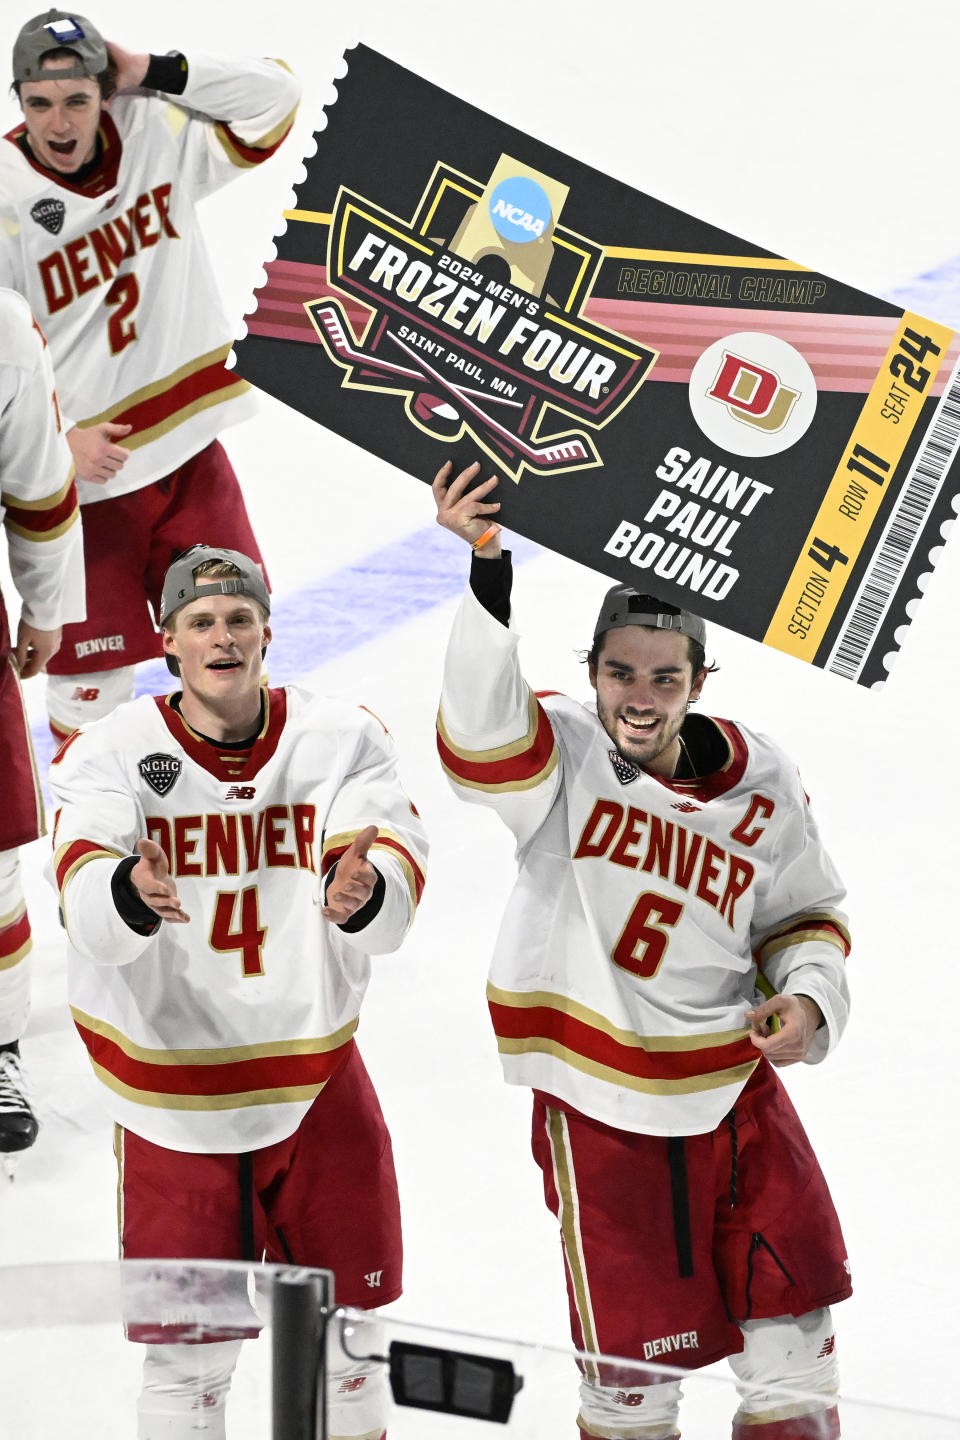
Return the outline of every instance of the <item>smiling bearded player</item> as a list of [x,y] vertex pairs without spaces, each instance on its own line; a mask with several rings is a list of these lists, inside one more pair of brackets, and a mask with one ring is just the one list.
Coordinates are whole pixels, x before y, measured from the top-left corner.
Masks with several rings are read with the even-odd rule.
[[[63,745],[50,771],[58,808],[54,864],[68,940],[71,1009],[117,1129],[122,1255],[127,1258],[267,1259],[334,1270],[339,1302],[364,1308],[399,1295],[401,1257],[399,1208],[389,1135],[353,1037],[373,955],[397,949],[412,923],[422,887],[426,847],[422,827],[398,780],[393,742],[377,719],[362,707],[311,697],[296,686],[266,689],[260,684],[262,653],[271,640],[269,596],[259,568],[244,554],[196,546],[170,566],[162,589],[163,648],[183,687],[171,697],[142,697],[78,732]],[[225,1399],[240,1339],[201,1344],[147,1344],[138,1440],[222,1440]],[[377,1437],[384,1427],[385,1387],[376,1365],[339,1356],[330,1378],[330,1435]]]
[[[456,617],[445,663],[438,741],[443,765],[460,798],[493,807],[516,837],[519,873],[496,943],[487,994],[506,1080],[534,1090],[533,1151],[543,1173],[546,1202],[561,1224],[573,1339],[587,1350],[692,1369],[729,1356],[741,1400],[732,1431],[737,1440],[832,1440],[839,1432],[836,1359],[830,1305],[851,1293],[845,1249],[831,1198],[813,1152],[773,1067],[822,1060],[839,1038],[848,1014],[842,887],[823,848],[794,765],[767,739],[731,722],[687,713],[706,681],[704,621],[623,585],[604,598],[587,663],[597,710],[558,695],[534,696],[521,675],[510,619],[511,563],[501,548],[493,478],[470,490],[478,465],[453,478],[449,463],[433,482],[439,523],[474,547],[470,586]],[[583,1439],[664,1440],[678,1435],[680,1385],[650,1369],[627,1382],[603,1366],[584,1364],[579,1423]]]

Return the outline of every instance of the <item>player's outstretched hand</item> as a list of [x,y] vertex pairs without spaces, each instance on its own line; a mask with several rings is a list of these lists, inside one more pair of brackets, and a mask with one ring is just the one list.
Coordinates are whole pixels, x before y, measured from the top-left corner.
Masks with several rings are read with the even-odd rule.
[[141,858],[130,871],[129,879],[140,897],[161,919],[173,923],[187,923],[191,918],[183,911],[173,880],[170,876],[166,855],[157,842],[144,838],[137,841],[137,847]]
[[131,452],[116,442],[130,434],[133,427],[128,424],[117,424],[103,422],[89,427],[75,426],[69,430],[67,437],[78,479],[92,483],[103,484],[112,479],[122,468]]
[[57,652],[60,647],[62,633],[61,629],[41,630],[29,624],[21,618],[19,624],[15,656],[21,679],[27,679],[38,673]]
[[334,875],[327,889],[326,902],[321,909],[322,916],[336,924],[343,924],[365,905],[372,895],[377,879],[377,873],[366,857],[378,833],[376,825],[369,825],[357,835],[349,847],[339,858]]
[[[490,527],[491,521],[501,507],[498,501],[488,502],[487,498],[498,484],[498,478],[494,475],[466,494],[467,488],[480,469],[479,462],[474,462],[452,480],[453,462],[448,460],[436,475],[432,488],[437,507],[437,522],[473,546]],[[484,558],[496,558],[502,552],[499,536],[495,535],[477,553]]]
[[[818,1028],[823,1019],[822,1012],[812,999],[804,995],[777,994],[745,1014],[751,1025],[751,1041],[775,1065],[779,1067],[800,1062],[805,1058]],[[768,1022],[775,1015],[780,1021],[779,1029],[772,1032]]]

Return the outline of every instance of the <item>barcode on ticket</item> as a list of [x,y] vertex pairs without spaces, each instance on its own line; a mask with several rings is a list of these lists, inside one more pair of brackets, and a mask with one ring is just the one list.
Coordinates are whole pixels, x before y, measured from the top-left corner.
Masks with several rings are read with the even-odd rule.
[[929,430],[915,458],[899,500],[888,519],[874,557],[860,585],[845,624],[828,659],[826,669],[847,679],[857,680],[868,659],[871,646],[895,598],[897,586],[915,550],[924,525],[941,490],[944,479],[960,444],[960,365],[959,361],[940,400]]

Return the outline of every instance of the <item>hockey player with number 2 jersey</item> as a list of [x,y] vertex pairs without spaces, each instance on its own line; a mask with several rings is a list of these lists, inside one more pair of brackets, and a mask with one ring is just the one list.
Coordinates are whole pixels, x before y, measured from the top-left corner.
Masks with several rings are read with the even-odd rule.
[[61,652],[49,668],[47,698],[53,730],[60,738],[133,696],[134,665],[160,653],[153,619],[166,566],[199,535],[260,559],[238,482],[217,435],[253,412],[251,387],[225,366],[236,327],[224,312],[197,205],[205,198],[269,160],[290,132],[300,94],[299,82],[282,62],[270,59],[134,53],[102,37],[91,21],[76,13],[51,10],[24,23],[13,49],[13,80],[25,121],[0,140],[0,282],[26,295],[49,342],[85,514],[84,536],[88,590],[86,623],[67,627]]
[[[396,950],[413,920],[423,883],[426,846],[419,818],[398,781],[393,743],[379,721],[363,708],[311,697],[295,686],[265,690],[260,684],[262,654],[270,639],[268,594],[259,570],[246,556],[197,546],[169,568],[162,595],[163,641],[169,663],[180,671],[181,691],[169,697],[142,697],[78,732],[62,746],[50,773],[58,807],[54,864],[68,940],[71,1009],[117,1129],[123,1256],[269,1260],[334,1269],[339,1302],[362,1307],[392,1300],[400,1292],[399,1210],[389,1137],[353,1038],[373,954]],[[148,1344],[139,1440],[192,1438],[199,1408],[211,1438],[223,1435],[223,1406],[239,1340],[204,1345]],[[374,1365],[344,1359],[331,1382],[338,1436],[381,1434],[384,1384]]]
[[454,477],[448,463],[433,482],[439,522],[474,548],[469,588],[456,618],[446,658],[438,734],[440,758],[459,797],[494,808],[516,837],[519,874],[497,938],[487,994],[506,1079],[534,1090],[533,1146],[549,1206],[561,1224],[573,1338],[585,1350],[648,1362],[649,1385],[585,1361],[579,1422],[582,1437],[661,1440],[678,1435],[680,1385],[656,1374],[656,1361],[689,1370],[729,1356],[741,1399],[734,1440],[831,1440],[839,1434],[832,1304],[851,1293],[842,1233],[821,1171],[773,1066],[823,1060],[840,1037],[848,1012],[842,885],[822,845],[795,767],[772,742],[739,724],[688,713],[707,677],[702,619],[622,585],[604,599],[588,661],[597,707],[530,691],[518,667],[516,634],[509,629],[511,569],[495,523],[494,478],[470,489],[477,465]]

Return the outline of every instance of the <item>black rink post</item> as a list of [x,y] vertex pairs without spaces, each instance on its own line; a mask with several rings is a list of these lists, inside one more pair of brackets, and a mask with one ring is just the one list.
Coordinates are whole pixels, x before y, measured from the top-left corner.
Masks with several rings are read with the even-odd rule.
[[272,1295],[272,1440],[327,1440],[327,1426],[325,1394],[325,1330],[333,1305],[333,1275],[329,1272],[303,1269],[293,1269],[275,1276]]

